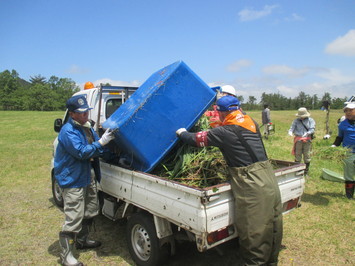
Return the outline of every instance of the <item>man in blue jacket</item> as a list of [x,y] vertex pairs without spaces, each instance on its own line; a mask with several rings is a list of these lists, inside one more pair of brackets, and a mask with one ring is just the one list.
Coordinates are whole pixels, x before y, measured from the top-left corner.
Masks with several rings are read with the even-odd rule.
[[60,255],[62,260],[63,265],[84,265],[74,257],[72,252],[75,244],[77,249],[95,248],[101,245],[100,241],[88,240],[89,230],[95,216],[98,215],[99,208],[95,178],[99,180],[100,176],[99,163],[98,158],[109,153],[108,149],[104,149],[104,146],[110,142],[114,137],[113,133],[108,129],[100,139],[96,133],[92,128],[88,118],[88,113],[90,109],[84,95],[78,95],[70,98],[66,104],[70,117],[68,121],[62,128],[58,136],[58,147],[57,145],[54,161],[54,171],[55,177],[63,191],[65,221],[59,234],[59,240],[62,251]]
[[335,140],[332,146],[339,146],[342,142],[342,146],[348,148],[349,152],[347,156],[344,160],[344,171],[345,187],[346,197],[349,199],[353,199],[355,186],[355,102],[350,102],[344,107],[345,119],[338,125],[338,135]]

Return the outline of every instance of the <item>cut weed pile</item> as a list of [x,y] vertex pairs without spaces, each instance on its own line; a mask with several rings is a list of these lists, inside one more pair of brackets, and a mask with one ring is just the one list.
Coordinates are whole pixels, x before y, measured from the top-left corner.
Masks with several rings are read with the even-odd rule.
[[347,157],[350,150],[345,148],[341,146],[335,147],[319,145],[315,144],[313,148],[313,156],[315,156],[319,158],[319,159],[335,161],[342,164],[342,160]]
[[213,147],[201,148],[201,149],[189,146],[185,144],[180,144],[171,154],[167,159],[163,161],[159,167],[154,172],[154,174],[163,177],[189,185],[201,187],[206,187],[218,184],[226,180],[228,173],[227,166],[222,155],[218,149]]
[[[177,145],[154,171],[153,174],[186,184],[191,186],[206,187],[218,184],[226,180],[228,173],[227,166],[219,149],[215,147],[209,147],[199,148],[190,146],[179,142]],[[197,132],[209,129],[209,119],[203,115],[191,130],[193,132]]]

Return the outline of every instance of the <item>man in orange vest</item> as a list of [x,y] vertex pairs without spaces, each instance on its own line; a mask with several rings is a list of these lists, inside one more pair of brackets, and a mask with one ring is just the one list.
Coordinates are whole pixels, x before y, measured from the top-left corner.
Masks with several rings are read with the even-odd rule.
[[176,133],[183,142],[196,147],[215,146],[220,149],[229,167],[231,186],[235,201],[234,207],[235,223],[237,231],[239,235],[239,242],[242,256],[244,261],[244,265],[277,265],[279,251],[281,247],[282,235],[283,228],[282,221],[282,211],[280,191],[274,173],[273,168],[267,156],[258,127],[255,121],[241,110],[239,100],[235,97],[229,95],[218,99],[216,103],[220,118],[221,125],[206,131],[195,133],[188,132],[183,128],[178,129]]

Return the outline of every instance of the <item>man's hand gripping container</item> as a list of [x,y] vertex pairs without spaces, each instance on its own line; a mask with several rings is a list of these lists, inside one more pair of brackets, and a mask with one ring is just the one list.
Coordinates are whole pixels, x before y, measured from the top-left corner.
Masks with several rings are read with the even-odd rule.
[[152,74],[146,82],[142,84],[134,94],[104,122],[103,127],[106,128],[117,129],[115,136],[115,141],[124,157],[127,158],[133,169],[146,172],[150,172],[171,149],[177,141],[176,130],[180,128],[190,129],[213,102],[217,93],[204,82],[182,61],[178,61]]

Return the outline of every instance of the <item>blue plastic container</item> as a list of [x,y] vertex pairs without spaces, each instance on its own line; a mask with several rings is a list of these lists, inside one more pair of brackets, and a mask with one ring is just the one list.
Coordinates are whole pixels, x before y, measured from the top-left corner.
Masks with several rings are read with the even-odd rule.
[[124,156],[129,159],[134,169],[145,172],[151,171],[164,157],[171,149],[177,141],[176,130],[180,128],[185,128],[190,129],[213,102],[217,93],[212,89],[203,81],[182,61],[178,61],[152,74],[146,82],[141,85],[134,94],[103,123],[104,128],[118,129],[115,134],[115,141]]

